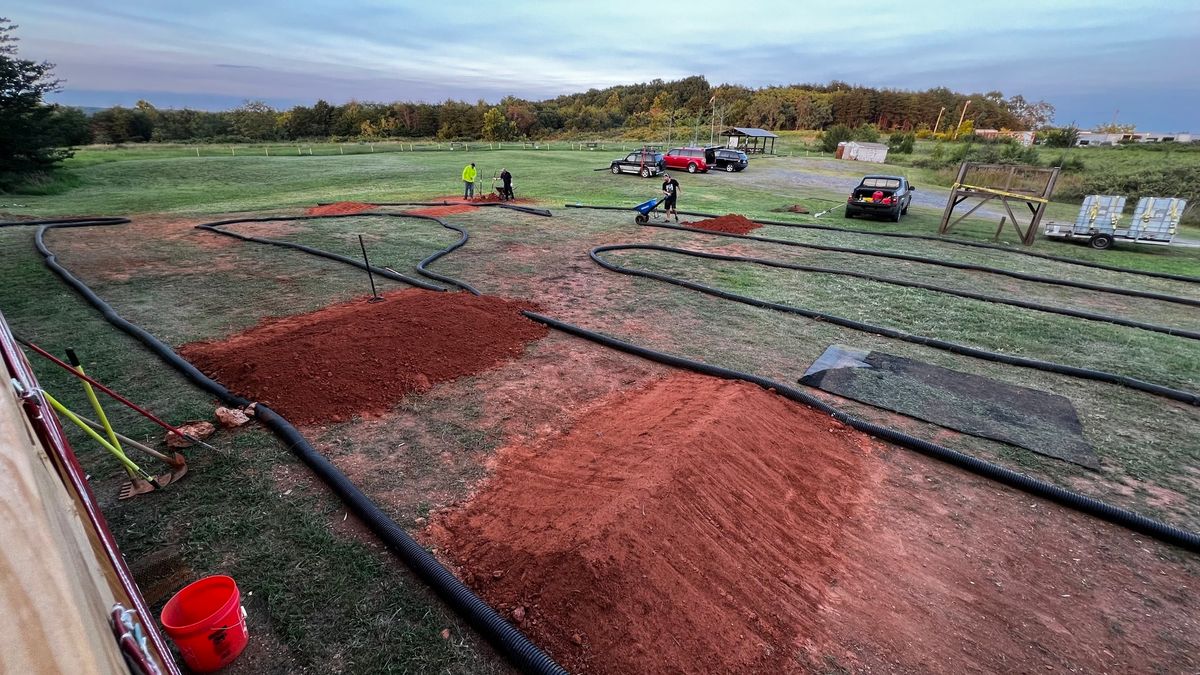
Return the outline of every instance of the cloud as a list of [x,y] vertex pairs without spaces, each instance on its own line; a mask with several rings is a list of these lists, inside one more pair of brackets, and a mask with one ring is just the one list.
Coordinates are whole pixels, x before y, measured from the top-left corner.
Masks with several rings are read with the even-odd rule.
[[1093,122],[1110,118],[1112,108],[1146,108],[1145,125],[1200,128],[1197,109],[1168,103],[1154,110],[1146,101],[1195,100],[1193,82],[1200,81],[1200,3],[1172,0],[1151,3],[1110,0],[1012,0],[1002,13],[950,0],[931,0],[853,8],[771,0],[732,6],[725,2],[694,0],[688,4],[618,0],[595,3],[508,2],[500,11],[466,11],[457,3],[397,3],[384,0],[264,0],[253,3],[229,0],[184,4],[126,0],[117,6],[92,0],[15,1],[23,51],[57,63],[70,91],[132,91],[287,100],[497,99],[508,94],[539,98],[619,84],[704,74],[712,81],[756,86],[837,80],[903,89],[945,86],[970,92],[996,90],[1049,100]]

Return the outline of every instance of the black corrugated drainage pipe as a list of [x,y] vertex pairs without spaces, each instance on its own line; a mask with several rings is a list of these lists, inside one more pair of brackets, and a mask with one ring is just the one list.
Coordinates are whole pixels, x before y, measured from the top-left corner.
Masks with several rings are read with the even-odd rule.
[[591,251],[594,260],[597,253],[608,251],[637,250],[649,250],[729,262],[741,262],[782,269],[845,276],[899,286],[932,291],[992,303],[1001,304],[1071,317],[1129,327],[1180,337],[1200,340],[1200,332],[1079,310],[1058,307],[1011,298],[967,291],[925,283],[847,270],[795,264],[771,259],[713,253],[675,247],[649,244],[619,244],[602,246]]
[[[846,233],[889,238],[924,240],[969,247],[988,249],[1081,266],[1142,276],[1194,283],[1200,283],[1200,277],[1169,273],[1138,270],[1062,256],[1057,256],[995,244],[973,241],[950,237],[868,230],[783,221],[760,219],[752,219],[758,224]],[[564,205],[570,208],[605,210],[632,210],[627,207],[587,205],[577,203]],[[682,215],[710,218],[720,217],[720,214],[684,211],[677,211]]]
[[[750,382],[827,414],[851,427],[880,439],[918,452],[1028,493],[1096,517],[1193,552],[1200,552],[1200,534],[1168,524],[957,451],[917,438],[896,430],[862,420],[802,391],[770,379],[705,363],[640,346],[534,312],[524,311],[523,315],[550,327],[605,346],[671,366],[723,378]],[[457,243],[422,262],[427,263],[461,246],[465,239]],[[448,282],[463,288],[471,288],[464,282],[453,280]],[[436,217],[426,217],[446,227],[453,227]],[[421,268],[422,274],[431,274],[428,270]],[[450,279],[441,275],[438,279]]]
[[[518,668],[525,672],[560,675],[566,671],[459,580],[380,509],[340,471],[313,447],[291,423],[261,402],[256,408],[258,419],[284,441],[288,448],[305,462],[368,527],[454,610],[487,639]],[[115,310],[58,262],[44,242],[44,232],[53,228],[119,224],[96,220],[40,225],[35,236],[35,245],[44,258],[46,265],[100,312],[105,319],[139,341],[166,363],[177,370],[197,386],[231,406],[243,407],[251,403],[205,375],[148,332],[120,316]],[[352,264],[357,261],[306,247],[297,247],[306,252]],[[207,229],[219,233],[213,222]],[[278,245],[275,241],[250,239]],[[221,221],[226,224],[245,221]]]
[[[1051,362],[999,353],[863,322],[809,309],[776,303],[738,294],[652,271],[625,267],[604,259],[599,254],[607,251],[631,248],[679,252],[691,255],[697,252],[649,245],[609,245],[593,248],[588,255],[601,266],[615,272],[657,280],[736,302],[787,313],[795,314],[841,326],[986,360],[1120,385],[1193,405],[1200,405],[1200,393],[1181,390],[1123,375]],[[720,257],[713,254],[701,254],[696,257]]]

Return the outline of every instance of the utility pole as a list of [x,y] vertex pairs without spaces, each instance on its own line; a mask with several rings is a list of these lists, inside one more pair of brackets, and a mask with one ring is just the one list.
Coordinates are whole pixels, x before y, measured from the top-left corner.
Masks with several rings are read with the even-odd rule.
[[956,140],[960,129],[964,119],[967,108],[971,103],[971,100],[968,99],[964,104],[958,125],[956,126],[952,140]]
[[946,106],[942,106],[938,115],[937,120],[933,129],[933,133],[936,134],[938,129],[940,125],[940,121],[943,115],[946,110]]
[[716,113],[715,102],[715,94],[710,100],[712,107],[712,115],[710,121],[710,141],[709,145],[712,146],[715,140]]

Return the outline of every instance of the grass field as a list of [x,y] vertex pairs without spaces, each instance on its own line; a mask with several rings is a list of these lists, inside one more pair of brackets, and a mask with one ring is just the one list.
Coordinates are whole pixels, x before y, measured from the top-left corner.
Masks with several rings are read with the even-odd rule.
[[[838,403],[858,414],[1187,528],[1200,531],[1200,413],[1193,407],[1109,385],[985,362],[603,271],[586,257],[592,245],[641,241],[879,273],[1200,330],[1200,309],[1055,287],[980,273],[633,226],[633,213],[563,209],[564,202],[631,206],[657,195],[657,182],[603,172],[615,151],[523,150],[328,153],[197,156],[191,147],[82,150],[69,164],[78,185],[60,195],[1,197],[0,213],[9,216],[130,215],[134,225],[51,232],[50,247],[125,316],[173,345],[230,336],[268,316],[300,313],[365,294],[365,279],[354,269],[302,253],[229,240],[191,229],[191,225],[246,212],[293,214],[322,201],[417,201],[460,194],[462,164],[475,160],[485,181],[505,166],[515,175],[517,195],[553,209],[553,220],[489,209],[447,217],[471,229],[471,244],[435,265],[486,292],[533,300],[548,313],[645,345],[792,383],[831,342],[876,349],[1063,395],[1071,399],[1104,466],[1099,473],[857,404]],[[197,574],[221,568],[250,590],[251,630],[261,637],[239,672],[503,672],[505,665],[379,546],[277,441],[259,429],[218,434],[225,455],[192,454],[193,472],[176,490],[129,503],[114,502],[119,469],[81,437],[74,440],[120,543],[131,560],[166,549]],[[569,427],[574,413],[597,395],[596,377],[619,389],[649,372],[637,359],[577,347],[573,339],[552,333],[506,370],[437,386],[383,417],[303,429],[310,439],[398,521],[418,533],[431,513],[465,497],[486,474],[486,458],[516,437]],[[810,308],[1008,353],[1117,372],[1194,391],[1200,390],[1200,346],[1191,340],[865,281],[640,252],[610,254],[619,261],[776,302]],[[212,402],[106,323],[46,270],[33,249],[31,228],[0,228],[0,309],[17,332],[55,351],[75,346],[91,373],[173,420],[210,417]],[[871,230],[934,233],[941,210],[915,206],[900,225],[776,212],[788,204],[833,205],[864,167],[801,154],[755,160],[744,174],[679,175],[684,209]],[[791,240],[916,254],[1200,298],[1197,285],[1135,276],[953,244],[766,226],[755,234]],[[430,222],[348,218],[232,227],[353,255],[363,233],[376,263],[404,271],[455,237]],[[1200,275],[1200,249],[1129,247],[1106,252],[1040,240],[1034,250],[1136,269]],[[507,379],[529,377],[533,363],[573,385],[541,407],[524,407],[493,396]],[[76,408],[87,404],[66,376],[38,367],[44,385]],[[1200,570],[1192,555],[1141,540],[1158,557],[1185,566],[1192,584]],[[115,422],[131,436],[151,439],[156,429],[118,411]],[[955,236],[985,241],[996,227],[992,219],[976,219]],[[915,172],[923,189],[939,190],[936,174]],[[1058,204],[1051,216],[1072,217],[1076,207]]]

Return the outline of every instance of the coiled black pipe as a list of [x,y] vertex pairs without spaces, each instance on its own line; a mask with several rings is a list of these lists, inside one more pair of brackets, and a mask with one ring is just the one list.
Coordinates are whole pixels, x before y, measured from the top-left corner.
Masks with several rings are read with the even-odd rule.
[[123,217],[79,217],[77,218],[66,218],[19,221],[0,222],[0,227],[54,225],[109,225],[126,224],[132,222],[128,219]]
[[643,227],[652,227],[771,243],[794,247],[908,261],[956,269],[985,272],[1022,280],[1103,292],[1118,295],[1151,299],[1183,305],[1200,307],[1200,300],[1154,292],[1031,274],[976,264],[937,259],[913,255],[790,241],[783,239],[721,232],[661,223],[646,223]]
[[[763,377],[716,366],[636,345],[531,311],[522,311],[523,315],[550,327],[612,348],[668,365],[722,378],[743,380],[780,393],[792,400],[824,412],[854,428],[881,439],[919,452],[1034,495],[1041,497],[1194,552],[1200,551],[1200,534],[1186,530],[1066,489],[966,454],[911,436],[899,431],[862,420],[792,387]],[[439,252],[444,255],[460,247],[464,241]],[[471,288],[464,282],[453,280],[448,282],[463,288]],[[426,217],[448,227],[447,223],[436,217]],[[419,272],[429,275],[430,271],[421,266]]]
[[720,378],[746,381],[828,414],[851,427],[875,437],[918,452],[1012,487],[1194,552],[1200,552],[1200,534],[1174,526],[1075,492],[969,455],[866,421],[844,412],[811,395],[770,379],[693,360],[640,346],[533,312],[525,311],[524,315],[545,325],[608,347],[674,367],[681,368]]
[[[625,267],[604,259],[600,254],[606,251],[619,250],[630,247],[629,245],[609,245],[593,248],[589,253],[592,260],[610,271],[657,280],[748,305],[799,315],[841,326],[986,360],[1121,385],[1194,405],[1200,405],[1200,394],[1173,388],[1122,375],[1039,360],[1003,354],[863,322],[809,309],[767,301],[726,291],[664,274],[641,269]],[[696,253],[675,248],[672,252]],[[698,257],[708,257],[708,253]]]
[[[552,217],[553,215],[549,210],[539,208],[500,202],[477,202],[479,203],[443,201],[439,202],[362,202],[375,206],[411,206],[432,207],[465,205],[475,207],[496,207],[544,217]],[[338,202],[318,202],[318,206],[325,206],[337,203]]]
[[[414,217],[401,214],[368,213],[310,216],[289,216],[231,219],[195,225],[196,229],[206,230],[237,239],[293,249],[347,264],[366,270],[368,266],[360,260],[328,251],[290,242],[247,235],[220,229],[221,226],[252,222],[270,222],[334,218],[375,217],[391,218]],[[369,268],[372,273],[428,290],[443,291],[447,289],[419,279],[401,274],[393,270],[372,265]]]
[[[464,618],[516,666],[524,672],[560,675],[567,672],[459,580],[381,510],[339,470],[314,448],[292,424],[261,402],[256,408],[258,419],[284,441],[288,448],[304,461],[372,531],[449,605]],[[105,319],[142,343],[168,365],[176,369],[197,386],[232,406],[243,407],[251,403],[205,375],[148,332],[120,316],[114,309],[59,263],[43,240],[46,229],[118,223],[91,221],[40,225],[35,236],[35,245],[44,258],[45,264],[101,313]],[[355,261],[312,249],[305,252],[348,263]],[[214,226],[209,231],[220,232]],[[261,243],[277,243],[268,240]]]
[[[947,237],[909,233],[887,232],[783,221],[760,219],[752,219],[758,224],[857,234],[871,236],[933,241],[969,247],[997,250],[1013,254],[1043,259],[1085,267],[1125,273],[1142,276],[1194,283],[1200,283],[1200,277],[1168,273],[1138,270],[1100,263],[1012,248],[1006,246]],[[577,203],[564,205],[571,208],[606,210],[631,210],[627,207],[586,205]],[[677,211],[682,215],[710,218],[720,217],[720,214],[685,211]]]
[[926,290],[993,303],[1013,306],[1072,317],[1130,327],[1192,339],[1200,339],[1200,332],[1067,308],[1061,308],[1032,302],[956,289],[924,283],[852,271],[796,264],[762,258],[712,253],[667,246],[647,244],[626,244],[622,245],[609,245],[602,247],[604,251],[633,250],[648,250],[672,253],[701,258],[733,262],[742,262],[777,268],[844,276]]

